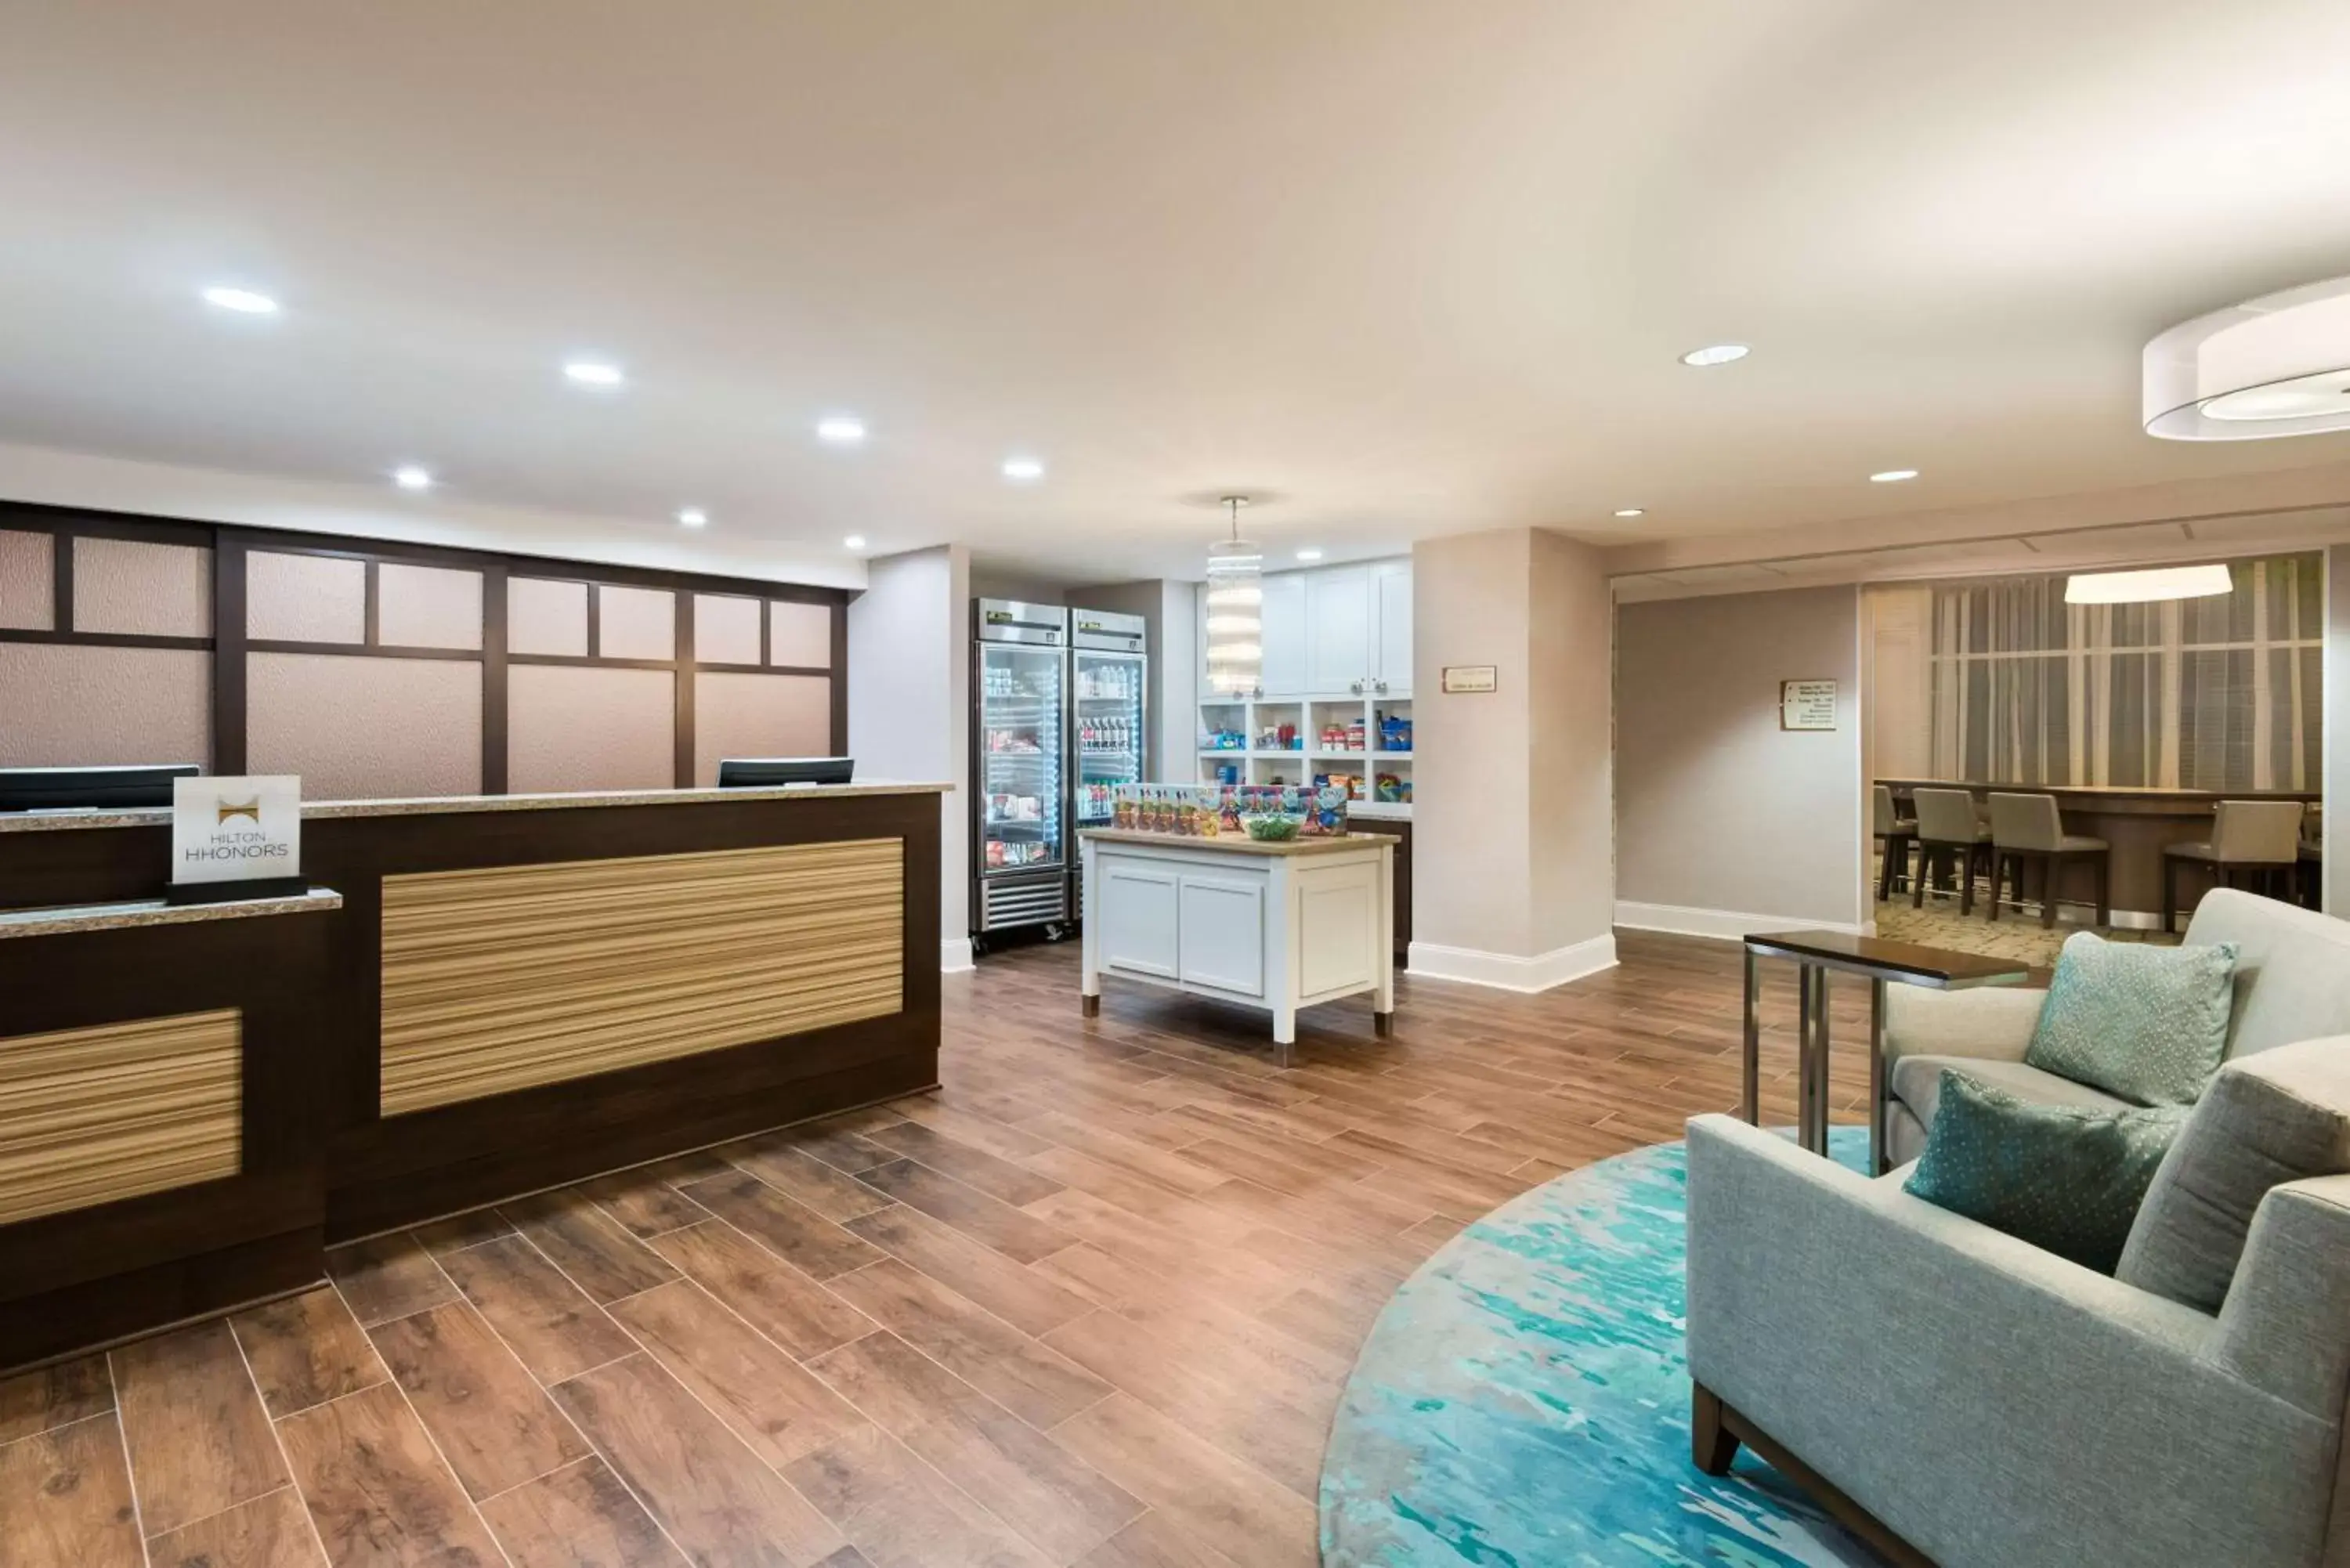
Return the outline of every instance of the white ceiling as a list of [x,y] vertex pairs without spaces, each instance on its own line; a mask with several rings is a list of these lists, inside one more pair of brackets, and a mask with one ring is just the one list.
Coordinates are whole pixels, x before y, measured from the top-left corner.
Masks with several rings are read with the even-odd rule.
[[[2191,447],[2137,431],[2137,350],[2180,317],[2350,266],[2350,7],[2336,0],[1981,0],[1938,5],[1866,0],[199,0],[90,5],[22,0],[0,28],[0,441],[369,485],[396,462],[429,462],[449,483],[418,507],[594,514],[673,534],[681,504],[710,508],[712,533],[834,548],[851,531],[886,550],[960,539],[1001,566],[1075,580],[1192,571],[1221,518],[1199,501],[1232,487],[1278,493],[1249,524],[1271,542],[1364,556],[1438,532],[1539,524],[1611,543],[1731,533],[2343,462],[2350,437]],[[632,384],[606,397],[564,386],[559,362],[585,352],[624,362]],[[218,281],[279,295],[280,318],[229,318],[193,298]],[[821,447],[809,427],[834,410],[862,414],[874,434],[859,452]],[[1755,346],[1743,364],[1694,372],[1675,356],[1723,338]],[[1015,450],[1051,465],[1044,483],[1010,486],[995,470]],[[1865,483],[1894,466],[1925,471],[1905,487]]]

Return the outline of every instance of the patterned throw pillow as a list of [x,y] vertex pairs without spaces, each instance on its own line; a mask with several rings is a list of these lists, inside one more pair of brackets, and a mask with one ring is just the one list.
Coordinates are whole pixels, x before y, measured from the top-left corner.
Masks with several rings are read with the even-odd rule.
[[2163,948],[2138,943],[2113,943],[2085,930],[2067,939],[2024,1060],[2026,1064],[2143,1106],[2191,1106],[2222,1062],[2226,1048],[2237,949],[2233,943]]
[[1952,1069],[1944,1069],[1938,1110],[1924,1152],[1904,1188],[1907,1192],[2104,1273],[2113,1274],[2146,1191],[2187,1114],[2180,1106],[2113,1111],[2034,1104],[2001,1092]]

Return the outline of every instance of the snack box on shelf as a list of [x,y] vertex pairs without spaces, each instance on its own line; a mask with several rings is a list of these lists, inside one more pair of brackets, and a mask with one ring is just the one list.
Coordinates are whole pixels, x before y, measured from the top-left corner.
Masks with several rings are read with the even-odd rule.
[[1118,785],[1111,815],[1112,825],[1120,829],[1197,837],[1249,836],[1261,838],[1344,836],[1347,832],[1346,793],[1340,789],[1225,784],[1195,785],[1139,784]]

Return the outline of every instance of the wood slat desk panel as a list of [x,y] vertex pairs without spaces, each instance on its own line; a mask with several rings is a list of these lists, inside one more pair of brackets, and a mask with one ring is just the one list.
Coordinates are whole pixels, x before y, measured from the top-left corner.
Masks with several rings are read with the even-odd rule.
[[240,1168],[242,1019],[238,1011],[228,1009],[0,1038],[0,1225],[234,1176]]
[[893,1013],[902,1006],[904,842],[890,838],[386,877],[382,897],[380,1112],[388,1116]]

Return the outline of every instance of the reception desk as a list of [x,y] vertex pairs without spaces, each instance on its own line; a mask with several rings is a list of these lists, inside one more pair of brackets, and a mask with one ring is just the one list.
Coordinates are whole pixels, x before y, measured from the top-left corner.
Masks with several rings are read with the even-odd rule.
[[[317,803],[304,808],[303,869],[334,901],[208,916],[145,905],[166,883],[169,813],[0,817],[0,1074],[40,1050],[89,1055],[104,1043],[72,1031],[149,1019],[242,1017],[236,1167],[191,1162],[174,1179],[180,1199],[92,1189],[36,1215],[10,1208],[25,1179],[5,1140],[41,1109],[0,1099],[0,1366],[70,1346],[9,1323],[5,1300],[54,1320],[80,1298],[56,1290],[109,1288],[97,1239],[168,1224],[172,1204],[199,1192],[222,1213],[250,1206],[277,1247],[265,1267],[215,1258],[195,1284],[111,1280],[140,1304],[73,1338],[83,1344],[316,1280],[320,1247],[936,1084],[941,785],[861,784],[837,787]],[[156,1084],[161,1105],[219,1093],[227,1036],[189,1026],[180,1046],[208,1065]],[[45,1265],[50,1291],[17,1292],[12,1262],[88,1256]]]
[[[2321,792],[2221,792],[2114,786],[2030,786],[1923,779],[1883,779],[1908,815],[1918,788],[1960,788],[1970,792],[1981,806],[1993,791],[2054,795],[2069,832],[2104,838],[2111,845],[2111,903],[2116,924],[2151,929],[2159,925],[2162,904],[2163,847],[2170,844],[2210,839],[2217,806],[2220,799],[2296,800],[2314,807],[2323,799]],[[2196,882],[2185,894],[2189,905],[2203,885]]]

